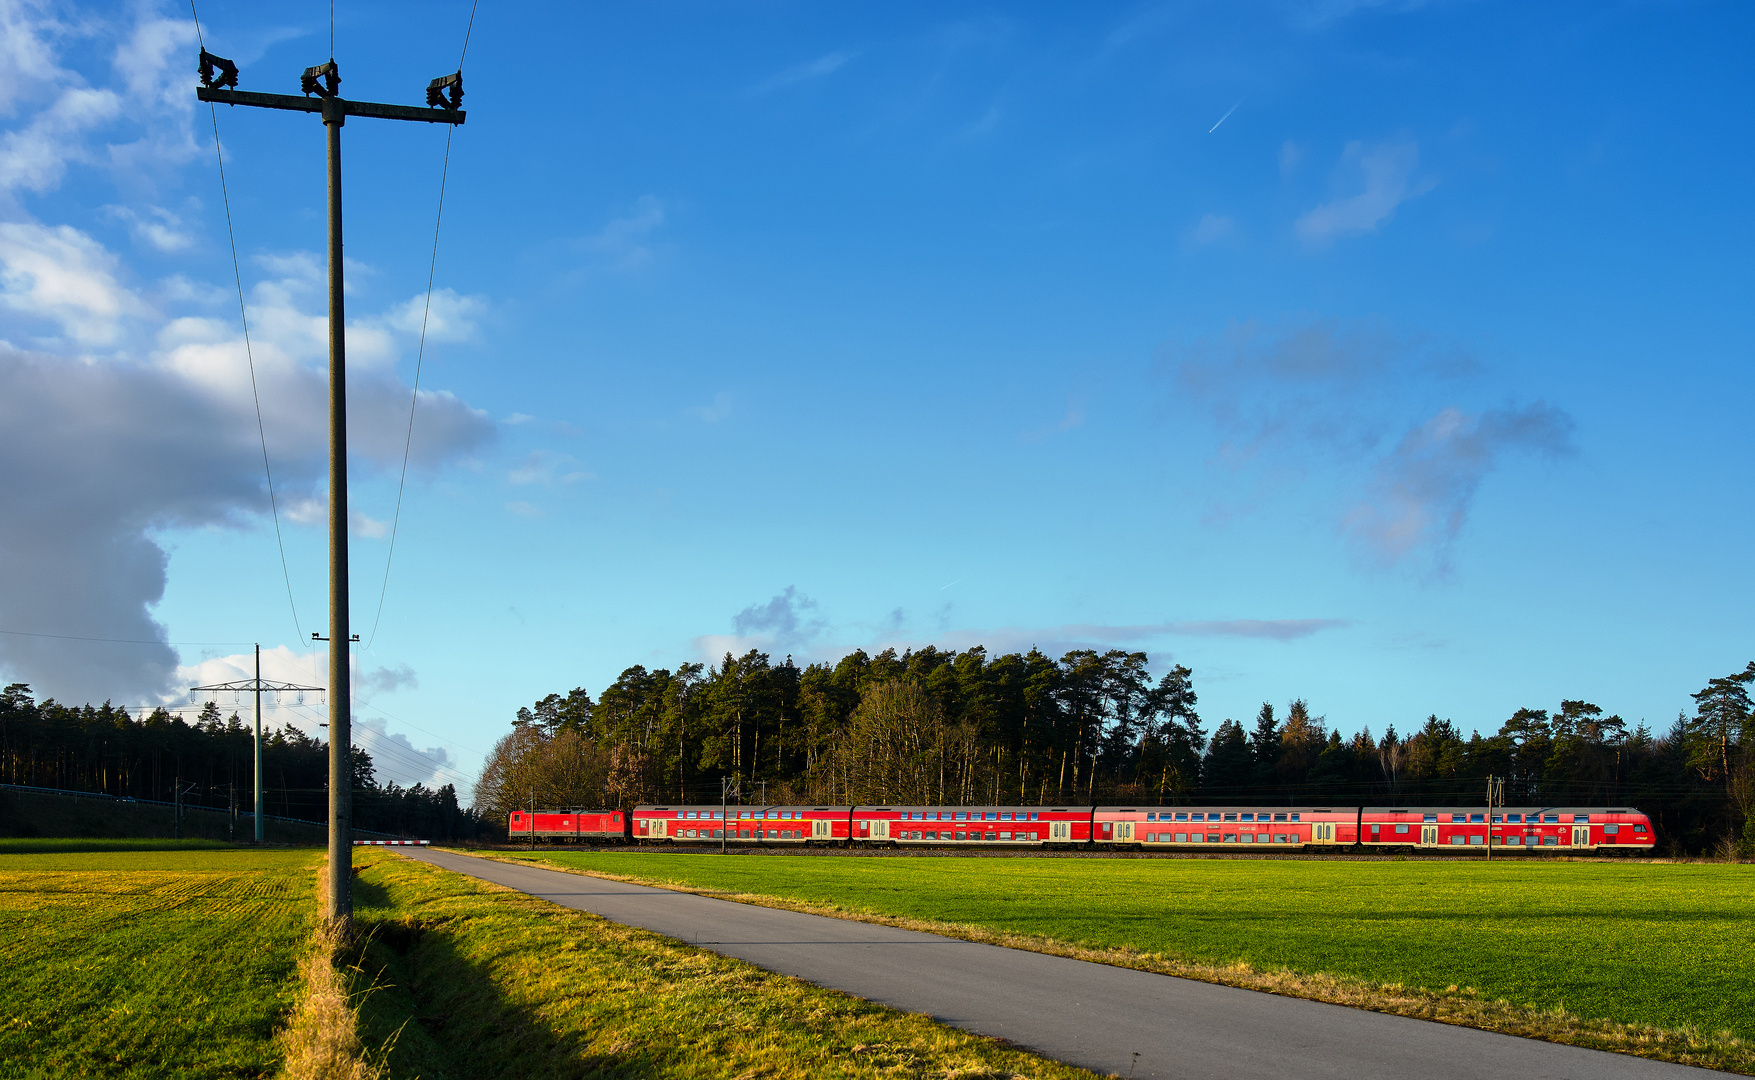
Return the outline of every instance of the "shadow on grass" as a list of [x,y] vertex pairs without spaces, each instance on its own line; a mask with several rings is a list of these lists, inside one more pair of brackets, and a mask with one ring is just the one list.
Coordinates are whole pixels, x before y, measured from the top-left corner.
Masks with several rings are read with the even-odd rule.
[[[594,1052],[588,1031],[558,1030],[531,1007],[514,1002],[497,984],[493,970],[468,958],[459,938],[470,931],[468,918],[427,920],[406,917],[393,919],[361,918],[356,924],[362,943],[347,960],[354,966],[361,1039],[374,1059],[384,1059],[392,1080],[457,1080],[479,1078],[639,1080],[671,1074],[651,1053],[635,1048],[619,1053]],[[394,909],[394,898],[380,884],[358,877],[353,885],[356,908]]]

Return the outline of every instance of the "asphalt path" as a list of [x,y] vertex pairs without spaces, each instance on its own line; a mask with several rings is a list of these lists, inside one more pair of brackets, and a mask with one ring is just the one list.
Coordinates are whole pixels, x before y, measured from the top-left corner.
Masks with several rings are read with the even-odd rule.
[[898,1010],[913,1012],[1100,1073],[1199,1080],[1281,1077],[1315,1080],[1537,1080],[1676,1080],[1724,1076],[1717,1072],[1229,987],[871,924],[786,911],[431,849],[404,848],[400,854],[688,943]]

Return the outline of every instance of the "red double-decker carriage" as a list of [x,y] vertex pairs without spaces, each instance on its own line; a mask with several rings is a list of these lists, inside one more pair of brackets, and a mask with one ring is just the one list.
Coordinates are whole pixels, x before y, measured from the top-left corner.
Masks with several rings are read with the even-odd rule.
[[737,806],[641,804],[630,811],[515,811],[509,817],[509,839],[553,842],[788,846],[897,847],[1215,851],[1390,851],[1473,852],[1493,848],[1509,853],[1648,853],[1656,843],[1649,816],[1633,808],[1557,806],[1482,809],[1477,807],[1071,806],[821,806],[801,805]]

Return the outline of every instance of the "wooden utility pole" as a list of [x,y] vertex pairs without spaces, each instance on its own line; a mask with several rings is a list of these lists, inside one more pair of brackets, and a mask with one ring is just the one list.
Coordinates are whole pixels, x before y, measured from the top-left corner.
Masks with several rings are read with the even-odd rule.
[[349,654],[345,343],[341,163],[340,132],[348,116],[463,124],[461,71],[432,80],[427,89],[427,107],[422,108],[346,100],[339,97],[340,72],[334,59],[303,71],[300,96],[238,91],[238,67],[232,62],[201,49],[199,101],[320,114],[326,131],[328,190],[330,457],[329,552],[330,558],[329,609],[330,648],[328,690],[330,724],[329,781],[329,884],[326,917],[344,940],[352,937],[351,863],[351,696]]

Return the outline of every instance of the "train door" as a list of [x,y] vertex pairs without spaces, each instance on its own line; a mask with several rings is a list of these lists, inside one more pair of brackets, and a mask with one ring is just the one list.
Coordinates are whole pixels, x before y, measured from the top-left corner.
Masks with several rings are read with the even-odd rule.
[[1318,843],[1334,843],[1334,823],[1315,823],[1312,828],[1312,841]]
[[830,838],[832,822],[820,820],[816,820],[812,822],[813,828],[812,832],[813,838],[820,839]]
[[648,835],[653,838],[663,838],[666,834],[666,824],[664,820],[660,819],[653,819],[648,822]]
[[1578,847],[1586,847],[1590,846],[1590,831],[1589,826],[1574,826],[1572,829],[1572,845]]
[[1116,822],[1114,828],[1114,840],[1117,842],[1130,842],[1134,839],[1133,832],[1133,823],[1129,822]]
[[1438,828],[1434,825],[1423,825],[1421,831],[1421,838],[1420,843],[1423,845],[1436,845],[1438,842]]
[[1070,839],[1070,823],[1066,822],[1051,822],[1050,825],[1051,830],[1050,835],[1050,840],[1066,840]]
[[873,839],[884,840],[889,838],[889,822],[885,820],[878,820],[873,822],[871,835]]

